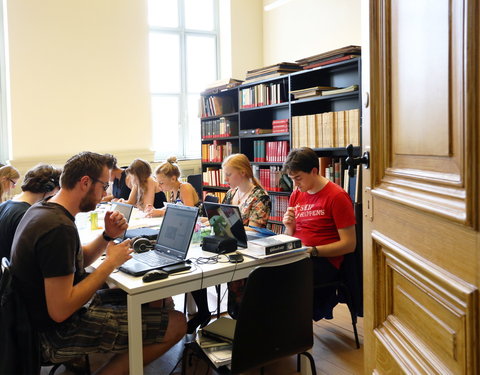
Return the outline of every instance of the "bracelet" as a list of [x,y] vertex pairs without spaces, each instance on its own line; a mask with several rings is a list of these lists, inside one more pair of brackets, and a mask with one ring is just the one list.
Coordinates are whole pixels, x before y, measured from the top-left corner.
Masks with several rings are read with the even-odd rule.
[[312,251],[310,253],[311,256],[317,257],[318,255],[318,251],[316,247],[317,246],[312,246]]
[[103,239],[108,242],[112,241],[115,239],[107,235],[105,229],[102,234]]

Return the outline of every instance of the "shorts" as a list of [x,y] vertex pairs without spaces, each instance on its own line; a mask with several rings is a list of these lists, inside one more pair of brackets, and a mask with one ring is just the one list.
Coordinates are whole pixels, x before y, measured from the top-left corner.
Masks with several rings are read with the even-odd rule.
[[[126,293],[119,289],[104,289],[97,291],[88,307],[84,307],[70,318],[53,329],[40,333],[41,351],[43,361],[55,363],[64,362],[76,357],[92,353],[120,353],[128,351],[128,321]],[[142,331],[143,345],[158,343],[162,342],[168,326],[169,314],[173,305],[162,309],[152,308],[147,305],[142,305]]]

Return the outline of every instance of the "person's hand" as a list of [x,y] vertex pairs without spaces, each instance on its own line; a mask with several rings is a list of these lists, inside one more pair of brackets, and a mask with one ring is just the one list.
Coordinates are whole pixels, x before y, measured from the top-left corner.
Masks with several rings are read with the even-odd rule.
[[295,212],[295,208],[293,207],[288,207],[285,213],[282,221],[284,225],[288,232],[293,233],[294,229],[296,225]]
[[131,241],[132,240],[128,239],[119,244],[115,244],[114,242],[109,242],[106,248],[106,255],[105,262],[111,262],[114,267],[117,268],[131,258],[132,258],[131,253],[134,251],[131,248]]
[[104,221],[105,231],[106,235],[112,238],[116,238],[122,235],[128,228],[128,224],[123,214],[117,211],[106,211]]
[[147,204],[144,209],[143,211],[144,211],[146,217],[152,217],[151,215],[154,209],[154,206],[151,204]]

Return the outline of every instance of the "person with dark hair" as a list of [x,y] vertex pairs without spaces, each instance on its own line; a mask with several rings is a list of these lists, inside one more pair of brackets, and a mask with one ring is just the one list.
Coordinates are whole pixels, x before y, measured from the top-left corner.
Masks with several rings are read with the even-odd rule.
[[121,199],[128,200],[131,192],[131,188],[127,178],[127,175],[124,168],[117,167],[117,161],[116,157],[110,154],[104,154],[107,159],[107,166],[110,171],[110,175],[109,180],[111,184],[111,193],[102,199],[102,201],[111,201],[117,199]]
[[[38,202],[27,211],[17,227],[12,246],[11,271],[14,291],[23,299],[33,326],[38,333],[42,360],[54,363],[64,362],[89,353],[107,352],[116,354],[96,374],[128,374],[128,318],[126,293],[119,289],[101,289],[110,274],[131,257],[130,239],[117,244],[112,240],[122,234],[128,226],[124,216],[117,211],[105,213],[103,233],[91,242],[82,246],[75,223],[75,214],[93,210],[107,192],[109,172],[105,156],[90,152],[83,152],[72,157],[66,162],[60,180],[62,189],[50,199]],[[185,315],[168,307],[164,307],[158,301],[142,306],[143,360],[146,364],[159,357],[181,339],[186,331]],[[105,252],[105,257],[93,273],[87,275],[84,269]]]
[[54,195],[59,190],[59,181],[61,170],[49,165],[42,164],[35,167],[27,172],[21,187],[22,193],[7,201],[0,204],[0,258],[5,257],[10,258],[11,247],[16,228],[27,210],[34,204],[39,201]]
[[132,189],[129,198],[124,202],[129,204],[134,205],[139,209],[143,211],[149,212],[152,206],[155,208],[162,208],[166,201],[166,197],[164,193],[160,188],[157,182],[152,176],[152,170],[150,165],[147,161],[140,159],[135,159],[126,170],[127,175],[131,177]]
[[[323,284],[336,279],[344,255],[353,252],[356,246],[355,217],[352,202],[349,195],[339,186],[319,174],[319,162],[317,154],[311,149],[307,147],[290,150],[282,169],[292,180],[296,188],[292,193],[289,200],[289,206],[283,218],[283,223],[286,229],[284,233],[301,239],[303,244],[307,246],[313,262],[315,284]],[[324,318],[332,318],[332,309],[338,303],[335,288],[322,288],[315,291],[314,300],[314,321]]]

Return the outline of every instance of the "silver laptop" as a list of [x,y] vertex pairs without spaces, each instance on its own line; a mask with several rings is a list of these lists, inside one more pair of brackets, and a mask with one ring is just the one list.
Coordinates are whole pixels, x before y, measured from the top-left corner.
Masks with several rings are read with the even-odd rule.
[[177,264],[184,262],[187,255],[198,214],[198,208],[178,205],[169,205],[166,210],[155,245],[153,250],[148,251],[141,253],[133,253],[133,258],[124,263],[119,269],[124,272],[135,276],[139,276],[153,269],[159,269],[166,266]]

